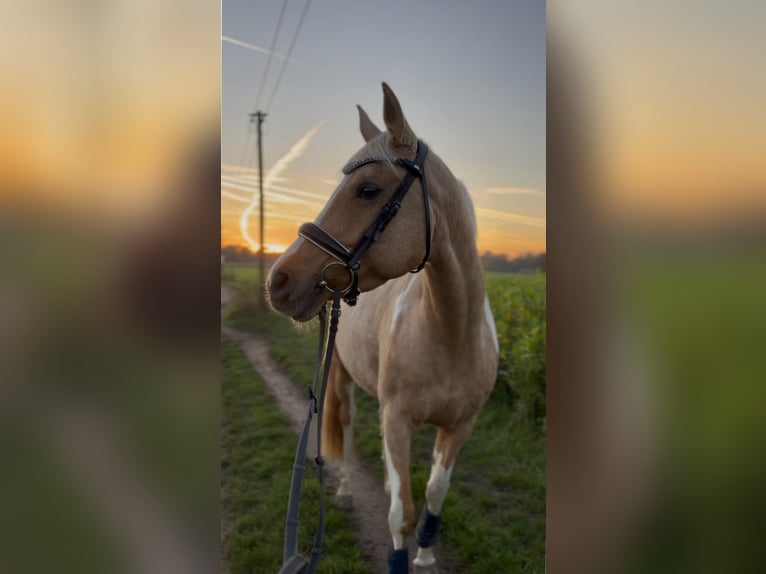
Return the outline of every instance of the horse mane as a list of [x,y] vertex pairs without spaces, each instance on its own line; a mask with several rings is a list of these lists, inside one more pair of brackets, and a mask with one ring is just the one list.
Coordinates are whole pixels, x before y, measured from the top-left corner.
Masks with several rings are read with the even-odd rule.
[[439,173],[439,177],[444,183],[443,189],[447,192],[442,199],[448,224],[452,230],[462,229],[465,214],[467,214],[467,229],[463,232],[470,236],[463,239],[475,242],[477,234],[477,222],[473,202],[464,183],[457,179],[441,158],[437,154],[432,154],[433,166]]
[[472,232],[474,240],[476,239],[477,229],[477,225],[475,212],[473,202],[467,189],[465,185],[461,180],[457,180],[458,190],[460,195],[466,204],[466,208],[470,215],[470,219],[472,228]]

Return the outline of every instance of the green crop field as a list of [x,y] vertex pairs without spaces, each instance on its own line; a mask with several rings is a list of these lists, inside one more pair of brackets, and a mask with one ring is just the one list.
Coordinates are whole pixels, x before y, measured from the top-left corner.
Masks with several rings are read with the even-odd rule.
[[[443,510],[443,528],[440,534],[440,547],[447,552],[459,571],[467,573],[526,572],[544,572],[545,510],[545,274],[525,275],[487,273],[487,289],[496,323],[501,349],[499,372],[495,390],[479,416],[475,430],[458,457],[451,488]],[[226,320],[232,327],[261,334],[268,339],[273,357],[296,385],[304,388],[311,382],[317,334],[313,326],[294,326],[289,319],[275,313],[258,311],[257,267],[226,264],[223,278],[236,292],[235,300],[229,309]],[[357,395],[357,418],[354,429],[358,456],[367,467],[382,476],[381,447],[379,435],[377,401],[360,391]],[[435,429],[427,425],[416,435],[412,450],[412,488],[418,510],[423,504]]]

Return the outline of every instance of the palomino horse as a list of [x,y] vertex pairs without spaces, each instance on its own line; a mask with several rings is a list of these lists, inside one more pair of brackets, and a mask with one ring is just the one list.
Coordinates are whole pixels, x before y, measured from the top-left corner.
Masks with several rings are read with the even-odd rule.
[[[389,572],[408,572],[407,541],[415,526],[416,517],[409,477],[411,438],[419,427],[428,422],[438,427],[425,503],[417,530],[418,552],[413,564],[431,567],[436,561],[433,552],[439,519],[458,452],[471,433],[478,413],[495,384],[499,348],[494,323],[485,292],[481,264],[476,247],[476,224],[472,203],[463,185],[452,174],[444,163],[415,137],[392,90],[383,83],[385,132],[378,129],[360,107],[360,129],[366,143],[344,169],[345,176],[312,227],[328,238],[324,242],[301,230],[301,236],[272,266],[267,283],[272,307],[302,322],[316,316],[330,296],[328,288],[342,289],[356,281],[335,252],[359,244],[390,198],[400,191],[399,183],[410,171],[410,188],[386,230],[364,254],[358,265],[358,287],[362,294],[357,305],[343,307],[324,405],[323,448],[328,455],[343,459],[339,495],[350,495],[349,466],[353,454],[354,382],[379,401],[387,491],[391,497],[388,521],[392,539]],[[422,171],[412,165],[424,161]]]

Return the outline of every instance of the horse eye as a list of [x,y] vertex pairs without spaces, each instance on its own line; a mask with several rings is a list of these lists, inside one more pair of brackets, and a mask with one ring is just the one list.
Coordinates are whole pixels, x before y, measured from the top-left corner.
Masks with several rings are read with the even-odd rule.
[[380,194],[382,190],[373,186],[369,185],[363,185],[356,191],[356,196],[362,199],[368,200],[372,200],[376,198]]

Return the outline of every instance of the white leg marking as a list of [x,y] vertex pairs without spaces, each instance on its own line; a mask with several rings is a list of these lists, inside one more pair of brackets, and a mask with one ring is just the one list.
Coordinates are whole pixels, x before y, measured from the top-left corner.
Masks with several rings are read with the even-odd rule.
[[394,467],[388,446],[384,438],[384,446],[386,467],[390,488],[390,506],[388,520],[394,548],[396,550],[400,549],[404,547],[404,541],[401,532],[404,525],[403,504],[400,491],[401,487],[401,482],[400,477]]
[[450,485],[450,480],[453,468],[445,468],[442,463],[443,455],[438,450],[435,454],[435,461],[431,468],[430,476],[427,484],[426,495],[427,503],[429,511],[435,515],[439,515],[440,513]]
[[[384,473],[384,491],[387,496],[390,496],[390,484],[387,469]],[[385,466],[386,462],[385,454],[383,454],[381,458]]]
[[494,343],[497,351],[499,351],[499,345],[496,328],[493,316],[491,310],[488,298],[485,296],[484,308],[485,310],[485,316],[489,327],[492,334]]
[[[441,452],[436,451],[434,463],[431,468],[430,476],[427,484],[426,495],[426,499],[429,512],[439,516],[448,491],[453,467],[445,468],[442,464],[443,456]],[[413,562],[415,565],[423,567],[429,566],[435,563],[436,559],[433,553],[433,547],[425,548],[419,547],[416,557]]]

